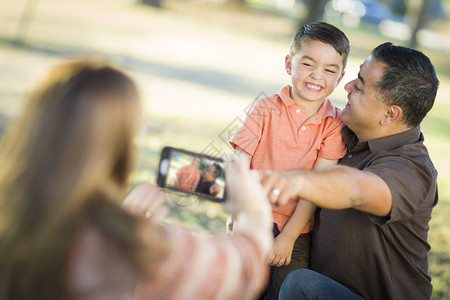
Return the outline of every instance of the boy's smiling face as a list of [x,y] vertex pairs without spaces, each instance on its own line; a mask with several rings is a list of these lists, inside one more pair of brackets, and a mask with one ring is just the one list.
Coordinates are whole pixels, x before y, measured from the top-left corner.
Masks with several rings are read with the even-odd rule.
[[300,50],[293,57],[287,55],[285,61],[286,72],[291,76],[292,85],[291,98],[298,103],[302,105],[307,105],[311,102],[322,101],[333,92],[334,88],[338,85],[344,74],[343,69],[343,55],[341,55],[330,45],[317,40],[306,40]]

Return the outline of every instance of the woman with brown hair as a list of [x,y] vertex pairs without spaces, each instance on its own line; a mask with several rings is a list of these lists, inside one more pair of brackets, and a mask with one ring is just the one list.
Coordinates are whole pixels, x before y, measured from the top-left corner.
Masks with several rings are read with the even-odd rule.
[[[241,228],[237,222],[235,235],[230,239],[221,236],[197,237],[182,228],[170,227],[160,228],[143,216],[149,207],[155,208],[162,197],[154,187],[146,183],[130,194],[123,208],[128,177],[132,167],[133,140],[139,126],[140,106],[137,90],[132,80],[120,70],[99,59],[83,59],[64,63],[54,68],[32,92],[22,114],[12,125],[3,140],[0,157],[0,299],[252,299],[262,288],[267,271],[263,262],[270,245],[270,208],[261,186],[241,164],[232,164],[229,178],[230,192],[228,208],[241,214]],[[185,255],[188,249],[199,251]]]

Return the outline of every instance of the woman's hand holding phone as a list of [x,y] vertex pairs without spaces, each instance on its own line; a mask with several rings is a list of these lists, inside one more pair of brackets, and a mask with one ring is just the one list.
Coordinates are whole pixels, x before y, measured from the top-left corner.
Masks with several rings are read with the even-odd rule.
[[122,204],[125,209],[131,213],[137,215],[144,216],[154,223],[157,224],[161,223],[164,218],[166,217],[169,211],[168,207],[162,205],[165,200],[165,196],[164,193],[160,191],[160,188],[156,186],[149,183],[142,183],[137,186],[128,194],[126,198]]
[[234,228],[234,233],[247,232],[258,239],[263,245],[265,253],[269,252],[273,243],[271,207],[260,181],[258,172],[249,169],[244,160],[237,158],[234,154],[228,157],[227,188],[227,202],[223,205],[227,211],[236,217]]

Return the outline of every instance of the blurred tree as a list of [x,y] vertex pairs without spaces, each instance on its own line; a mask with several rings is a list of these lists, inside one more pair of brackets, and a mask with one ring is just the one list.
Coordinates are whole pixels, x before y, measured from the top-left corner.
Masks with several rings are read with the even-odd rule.
[[389,1],[384,1],[385,4],[389,6],[391,10],[394,14],[404,16],[406,13],[406,9],[407,7],[406,2],[409,0],[393,0]]
[[308,0],[304,3],[309,7],[308,14],[305,19],[301,21],[300,26],[314,22],[319,21],[322,17],[324,12],[325,6],[328,1],[329,0]]
[[163,0],[137,0],[136,2],[140,4],[143,4],[159,8],[161,7],[161,1]]
[[[389,6],[392,12],[397,15],[401,16],[405,16],[407,12],[408,5],[410,1],[411,0],[383,0],[384,3]],[[442,0],[430,0],[428,6],[427,12],[433,17],[445,17]]]
[[410,25],[411,29],[411,36],[408,45],[409,47],[413,48],[417,47],[418,43],[417,36],[418,32],[426,25],[428,14],[428,10],[431,0],[409,0],[407,5],[406,16],[407,20]]
[[245,0],[226,0],[225,3],[226,5],[235,6],[244,6],[244,4]]
[[37,6],[38,0],[28,0],[25,6],[25,8],[20,20],[19,25],[19,27],[16,36],[16,43],[20,44],[24,44],[26,36],[28,32],[32,19],[33,16]]
[[390,0],[392,1],[387,1],[392,11],[397,14],[405,17],[406,23],[410,26],[411,30],[411,36],[407,46],[414,48],[417,47],[418,43],[417,36],[419,31],[427,25],[428,20],[433,19],[445,17],[445,14],[443,9],[442,0]]

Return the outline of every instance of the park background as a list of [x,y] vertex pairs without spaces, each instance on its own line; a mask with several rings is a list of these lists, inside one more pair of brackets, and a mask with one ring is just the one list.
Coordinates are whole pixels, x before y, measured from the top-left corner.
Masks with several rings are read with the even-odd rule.
[[[440,202],[433,212],[429,240],[431,247],[429,270],[433,278],[433,299],[450,299],[450,230],[448,219],[450,212],[450,176],[449,172],[450,124],[450,0],[399,0],[391,2],[408,4],[396,9],[392,15],[384,10],[382,1],[374,1],[379,5],[362,11],[361,4],[369,1],[343,0],[324,1],[274,0],[189,0],[152,0],[142,1],[120,0],[0,0],[0,136],[11,121],[20,113],[24,100],[37,79],[53,65],[69,56],[89,54],[104,56],[123,67],[137,82],[142,93],[144,108],[142,127],[136,143],[138,156],[130,185],[145,181],[155,182],[159,153],[163,146],[169,145],[214,155],[232,152],[226,141],[241,123],[249,106],[258,95],[276,93],[290,81],[284,70],[284,57],[287,53],[293,32],[307,19],[325,20],[341,28],[348,36],[352,47],[345,77],[330,98],[340,109],[345,105],[346,95],[343,86],[355,77],[360,65],[374,47],[387,40],[402,45],[413,45],[430,57],[435,66],[441,83],[435,105],[423,123],[422,127],[431,156],[439,173]],[[166,203],[172,210],[167,222],[180,222],[198,231],[224,232],[225,214],[221,206],[193,198],[168,195]],[[320,2],[323,9],[316,15],[310,14],[315,2]],[[430,4],[430,8],[422,15],[424,4]],[[410,40],[411,32],[416,32],[417,40]]]

